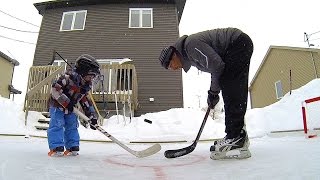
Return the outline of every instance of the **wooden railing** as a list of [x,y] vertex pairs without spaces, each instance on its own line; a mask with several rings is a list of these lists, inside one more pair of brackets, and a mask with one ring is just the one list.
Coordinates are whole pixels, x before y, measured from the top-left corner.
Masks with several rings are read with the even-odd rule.
[[27,89],[24,103],[25,119],[25,123],[27,126],[27,119],[28,113],[29,111],[48,112],[48,101],[52,83],[54,79],[55,79],[64,71],[65,67],[63,66],[34,66],[30,68],[29,73]]
[[[133,112],[137,109],[138,105],[138,89],[136,71],[134,65],[130,64],[114,65],[105,65],[101,65],[101,74],[102,79],[97,81],[93,86],[92,92],[92,96],[95,102],[103,102],[103,100],[108,102],[112,102],[127,103]],[[63,66],[34,66],[30,68],[28,81],[27,92],[25,98],[24,106],[25,114],[25,124],[27,124],[28,111],[48,112],[48,102],[50,95],[51,85],[54,80],[58,78],[59,74],[64,73],[65,67]]]
[[135,67],[133,64],[121,64],[123,65],[115,64],[110,65],[104,64],[99,67],[101,67],[101,71],[102,79],[98,83],[93,86],[92,94],[95,101],[98,102],[104,102],[102,101],[111,102],[128,103],[129,107],[133,110],[137,110],[138,104],[138,88],[137,77]]

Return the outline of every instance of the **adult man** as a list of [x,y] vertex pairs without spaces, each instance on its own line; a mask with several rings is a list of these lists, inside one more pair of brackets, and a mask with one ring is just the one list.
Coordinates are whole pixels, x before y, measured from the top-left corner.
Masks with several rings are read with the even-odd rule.
[[[221,91],[224,102],[225,110],[225,116],[226,136],[222,139],[214,142],[210,149],[212,159],[236,158],[241,159],[250,157],[251,154],[248,148],[249,142],[246,130],[244,128],[244,118],[247,106],[248,82],[249,67],[250,61],[253,51],[253,43],[249,36],[236,28],[221,28],[201,32],[187,36],[186,35],[179,38],[174,45],[166,47],[162,50],[159,59],[163,68],[175,70],[183,68],[186,73],[192,65],[200,70],[206,72],[211,73],[211,85],[208,91],[208,96],[207,101],[209,108],[213,109],[219,100],[219,92]],[[239,151],[238,155],[228,156],[227,152],[234,150]]]
[[[91,100],[87,98],[88,93],[91,89],[92,85],[92,81],[99,73],[100,75],[99,65],[95,58],[89,55],[85,54],[77,58],[75,65],[75,69],[68,69],[65,74],[63,74],[52,84],[50,102],[50,123],[47,132],[49,149],[48,156],[78,155],[80,138],[78,131],[78,122],[77,115],[73,111],[74,106],[79,102],[86,116],[89,117],[92,125],[97,124],[97,115],[92,104]],[[95,126],[90,126],[91,128],[95,130]],[[64,153],[64,146],[66,150]]]

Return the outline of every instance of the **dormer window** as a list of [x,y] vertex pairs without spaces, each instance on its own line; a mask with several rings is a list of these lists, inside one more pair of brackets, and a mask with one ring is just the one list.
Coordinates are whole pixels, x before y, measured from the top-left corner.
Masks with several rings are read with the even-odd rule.
[[86,17],[87,11],[88,10],[82,10],[80,11],[76,11],[64,12],[62,16],[61,26],[60,27],[60,31],[65,31],[80,30],[84,30]]
[[153,9],[151,8],[130,8],[129,11],[129,28],[153,28]]

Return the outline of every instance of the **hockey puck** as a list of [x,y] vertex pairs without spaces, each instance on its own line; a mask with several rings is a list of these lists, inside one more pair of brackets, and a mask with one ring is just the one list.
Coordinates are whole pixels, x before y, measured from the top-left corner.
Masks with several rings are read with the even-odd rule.
[[152,121],[147,119],[144,119],[144,121],[150,124],[152,124]]

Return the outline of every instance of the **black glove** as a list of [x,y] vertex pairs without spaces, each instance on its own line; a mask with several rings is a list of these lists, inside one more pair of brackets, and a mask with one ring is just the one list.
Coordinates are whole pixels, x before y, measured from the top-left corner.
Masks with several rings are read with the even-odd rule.
[[73,112],[74,107],[76,103],[74,101],[70,101],[66,108],[68,110],[68,114],[69,113]]
[[219,98],[220,99],[218,94],[220,93],[218,92],[214,92],[216,91],[209,90],[208,92],[207,103],[209,108],[212,109],[216,106],[215,105],[219,102]]
[[79,118],[80,124],[86,128],[88,128],[90,126],[88,121],[82,120],[84,119]]
[[90,121],[90,128],[94,130],[96,130],[95,125],[97,125],[97,119],[95,118],[91,118]]

